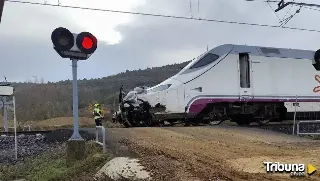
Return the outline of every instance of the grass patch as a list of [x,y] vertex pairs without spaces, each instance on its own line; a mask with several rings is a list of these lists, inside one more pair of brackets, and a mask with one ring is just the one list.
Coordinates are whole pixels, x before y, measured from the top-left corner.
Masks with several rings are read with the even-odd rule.
[[101,147],[93,142],[86,142],[86,158],[82,160],[77,162],[73,165],[68,167],[66,163],[65,155],[66,153],[65,149],[67,149],[65,145],[54,153],[47,153],[31,158],[31,157],[27,159],[22,163],[16,165],[8,166],[0,166],[0,180],[6,180],[23,179],[35,181],[55,181],[86,180],[90,181],[98,170],[110,159],[111,159],[111,155],[101,154],[102,150]]

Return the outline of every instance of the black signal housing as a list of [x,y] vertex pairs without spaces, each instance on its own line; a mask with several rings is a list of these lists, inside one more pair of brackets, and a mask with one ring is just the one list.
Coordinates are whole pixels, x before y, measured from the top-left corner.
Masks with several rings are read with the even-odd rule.
[[54,30],[51,35],[51,39],[53,44],[53,47],[58,54],[63,58],[66,58],[80,60],[85,60],[89,58],[95,51],[97,48],[97,39],[94,35],[89,32],[82,32],[78,34],[70,32],[67,28],[61,27],[59,27]]

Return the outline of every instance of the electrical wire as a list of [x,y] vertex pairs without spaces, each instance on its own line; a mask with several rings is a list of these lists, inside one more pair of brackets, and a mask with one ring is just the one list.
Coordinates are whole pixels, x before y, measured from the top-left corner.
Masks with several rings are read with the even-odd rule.
[[267,3],[273,12],[279,20],[281,22],[282,21],[277,14],[268,1]]
[[316,11],[320,11],[320,9],[317,9],[309,7],[303,7],[303,8],[312,10]]
[[[290,1],[292,2],[288,2],[292,5],[296,6],[300,6],[307,7],[305,6],[311,7],[309,6],[320,8],[320,4],[313,4],[298,2]],[[275,1],[273,0],[240,0],[243,1],[250,2],[254,2],[269,3],[267,2],[275,3],[279,3],[280,0]],[[315,8],[314,10],[316,10]]]
[[[4,0],[7,2],[24,4],[37,5],[45,6],[58,7],[65,8],[78,9],[96,11],[107,12],[120,13],[124,14],[141,15],[146,16],[159,17],[177,19],[191,20],[202,21],[220,23],[230,24],[243,25],[260,27],[277,28],[302,31],[312,32],[316,32],[320,33],[320,30],[315,29],[299,28],[294,27],[282,26],[280,27],[276,25],[272,25],[255,23],[250,23],[234,21],[230,21],[214,19],[198,18],[189,17],[159,14],[144,13],[136,12],[124,11],[108,9],[91,8],[87,7],[71,6],[67,5],[53,4],[47,4],[34,2],[30,2],[17,0]],[[247,1],[257,1],[255,0],[244,0]],[[260,1],[258,2],[262,2],[264,1]]]
[[300,11],[302,7],[301,5],[300,8],[297,10],[296,11],[294,14],[285,19],[284,20],[286,21],[282,22],[281,26],[283,26],[289,22],[296,14],[300,13]]
[[241,0],[244,1],[253,2],[257,2],[270,3],[270,2],[273,3],[279,3],[279,0],[275,1],[277,0]]
[[[292,3],[291,6],[287,12],[286,13],[284,17],[283,16],[283,21],[285,19],[291,9],[292,9],[293,5]],[[296,0],[291,1],[294,2]]]

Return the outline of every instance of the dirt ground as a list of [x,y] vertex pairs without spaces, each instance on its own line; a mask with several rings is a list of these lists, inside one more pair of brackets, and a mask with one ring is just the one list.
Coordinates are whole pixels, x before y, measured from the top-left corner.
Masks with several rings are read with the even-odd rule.
[[[297,164],[313,164],[316,168],[320,168],[320,141],[306,139],[274,132],[252,128],[245,128],[226,126],[215,126],[211,127],[182,127],[160,128],[111,128],[106,130],[110,140],[115,139],[126,145],[128,149],[134,151],[141,157],[141,161],[152,173],[154,180],[183,181],[236,180],[250,180],[254,181],[263,180],[294,180],[287,174],[266,174],[266,170],[263,161]],[[318,170],[315,174],[301,178],[293,178],[300,180],[320,180],[320,175]]]

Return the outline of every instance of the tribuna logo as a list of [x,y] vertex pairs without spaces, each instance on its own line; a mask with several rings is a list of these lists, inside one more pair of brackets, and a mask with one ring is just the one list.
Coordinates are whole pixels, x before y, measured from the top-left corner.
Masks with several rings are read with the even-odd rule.
[[264,165],[266,165],[266,169],[267,173],[273,172],[274,173],[290,173],[290,176],[304,176],[305,174],[305,164],[285,164],[278,162],[264,162]]

